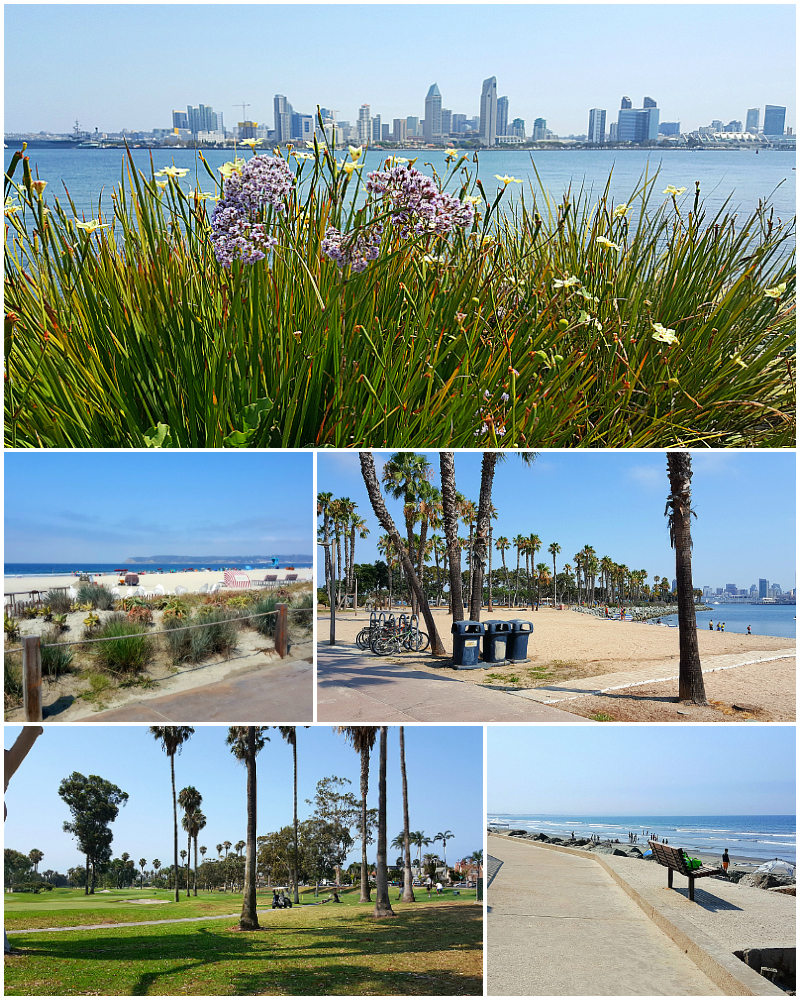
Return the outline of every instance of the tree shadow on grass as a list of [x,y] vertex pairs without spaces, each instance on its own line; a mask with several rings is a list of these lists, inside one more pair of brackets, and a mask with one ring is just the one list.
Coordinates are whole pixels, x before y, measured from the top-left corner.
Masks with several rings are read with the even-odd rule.
[[68,932],[24,942],[24,964],[7,967],[6,994],[13,995],[37,993],[64,995],[92,992],[129,995],[170,995],[180,983],[180,992],[198,995],[482,995],[481,965],[482,915],[479,907],[455,905],[401,910],[395,919],[376,921],[367,912],[342,919],[325,919],[311,926],[291,918],[270,923],[257,932],[239,933],[230,927],[186,925],[113,931]]

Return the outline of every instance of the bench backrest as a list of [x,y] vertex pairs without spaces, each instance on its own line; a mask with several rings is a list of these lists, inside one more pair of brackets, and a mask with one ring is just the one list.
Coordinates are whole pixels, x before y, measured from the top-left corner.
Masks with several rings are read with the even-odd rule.
[[692,873],[685,861],[682,850],[656,841],[648,841],[649,845],[653,852],[653,854],[659,864],[673,869],[687,876],[691,875]]

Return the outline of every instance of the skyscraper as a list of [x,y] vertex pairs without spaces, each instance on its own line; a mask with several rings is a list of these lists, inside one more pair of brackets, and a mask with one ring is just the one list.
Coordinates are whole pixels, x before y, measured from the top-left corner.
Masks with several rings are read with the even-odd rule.
[[[640,143],[652,140],[657,140],[659,125],[659,110],[652,98],[646,98],[643,109],[632,109],[628,98],[623,98],[623,106],[618,113],[617,136],[618,141]],[[628,108],[624,107],[628,100]]]
[[652,99],[652,98],[645,96],[643,100],[643,109],[653,108],[657,108],[657,102]]
[[441,111],[441,134],[444,136],[449,136],[452,131],[452,110],[443,108]]
[[438,87],[435,82],[429,89],[425,101],[424,137],[430,141],[441,136],[442,132],[442,98]]
[[291,128],[293,108],[284,95],[276,94],[274,97],[274,120],[275,140],[279,143],[289,141],[291,137]]
[[359,145],[365,146],[369,144],[371,136],[370,121],[371,123],[370,112],[370,104],[362,104],[359,110],[357,125],[357,134]]
[[632,103],[630,97],[624,96],[623,95],[620,106],[622,110],[631,109],[632,107]]
[[537,118],[534,122],[532,137],[533,141],[539,141],[547,139],[547,123],[545,118]]
[[524,141],[525,139],[525,123],[523,119],[519,118],[515,118],[512,123],[509,130],[510,134],[516,136]]
[[595,144],[603,144],[605,139],[606,110],[595,108],[590,110],[589,117],[588,142]]
[[509,100],[507,96],[503,96],[497,99],[497,125],[496,134],[499,136],[508,134],[508,122]]
[[769,136],[783,136],[785,128],[785,123],[786,107],[766,105],[764,115],[763,134]]
[[758,596],[760,600],[764,599],[768,596],[769,582],[767,579],[760,578],[758,584]]
[[486,78],[483,83],[480,104],[480,136],[484,145],[492,146],[496,143],[497,129],[497,92],[496,77]]
[[382,140],[381,121],[381,115],[377,115],[371,118],[371,137],[373,142],[379,142]]
[[758,133],[759,129],[760,115],[760,108],[753,108],[747,110],[745,131],[749,133]]
[[174,129],[189,129],[187,113],[175,110],[172,111],[172,124]]
[[193,135],[197,135],[200,132],[210,132],[223,131],[223,118],[222,114],[216,114],[211,106],[206,106],[201,104],[196,108],[187,105],[187,126]]
[[419,126],[420,118],[413,116],[409,116],[406,118],[407,134],[409,136],[417,136],[419,131]]
[[407,123],[406,119],[393,119],[393,138],[395,142],[403,142],[406,140],[407,128]]

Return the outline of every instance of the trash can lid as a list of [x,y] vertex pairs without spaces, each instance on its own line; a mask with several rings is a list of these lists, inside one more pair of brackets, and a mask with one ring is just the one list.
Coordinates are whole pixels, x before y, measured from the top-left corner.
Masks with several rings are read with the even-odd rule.
[[486,633],[505,632],[511,630],[511,622],[504,620],[486,620],[484,623]]
[[458,622],[453,622],[451,626],[451,634],[462,634],[466,633],[477,634],[483,634],[484,630],[484,623],[475,621],[465,620]]

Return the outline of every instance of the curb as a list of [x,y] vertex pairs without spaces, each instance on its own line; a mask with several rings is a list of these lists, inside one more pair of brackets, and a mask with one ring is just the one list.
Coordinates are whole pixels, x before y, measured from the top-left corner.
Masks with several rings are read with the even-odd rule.
[[593,860],[598,863],[642,910],[652,922],[676,944],[712,982],[730,996],[787,996],[784,992],[717,944],[703,932],[677,914],[668,915],[658,907],[658,901],[634,888],[599,855],[578,849],[537,842],[524,841],[520,838],[504,838],[541,848]]

